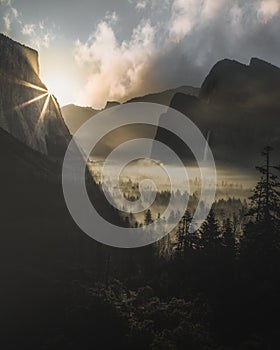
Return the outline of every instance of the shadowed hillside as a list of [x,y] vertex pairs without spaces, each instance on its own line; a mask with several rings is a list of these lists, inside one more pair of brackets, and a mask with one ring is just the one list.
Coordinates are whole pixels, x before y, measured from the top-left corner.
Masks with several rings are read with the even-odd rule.
[[[223,165],[233,165],[239,167],[252,167],[256,162],[255,155],[268,144],[277,149],[280,145],[279,135],[280,127],[279,121],[280,109],[280,69],[258,59],[252,59],[249,66],[240,63],[235,61],[225,60],[218,62],[212,69],[202,85],[199,97],[192,96],[179,93],[174,96],[171,103],[171,107],[181,112],[190,118],[200,129],[205,137],[209,139],[210,145],[217,163]],[[189,159],[189,152],[182,142],[168,132],[160,130],[157,136],[158,140],[166,141],[184,158]]]

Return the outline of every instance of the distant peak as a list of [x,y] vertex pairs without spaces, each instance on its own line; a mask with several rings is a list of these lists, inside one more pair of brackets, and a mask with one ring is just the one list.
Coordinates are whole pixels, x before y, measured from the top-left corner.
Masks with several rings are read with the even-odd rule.
[[252,57],[250,61],[250,67],[264,67],[277,68],[277,69],[279,68],[274,65],[264,60],[254,57]]
[[234,60],[226,58],[226,59],[221,60],[217,62],[214,66],[212,70],[223,69],[228,69],[230,67],[246,67],[246,65],[236,60]]
[[107,101],[105,108],[105,109],[115,107],[113,106],[118,106],[121,104],[119,102],[115,101]]

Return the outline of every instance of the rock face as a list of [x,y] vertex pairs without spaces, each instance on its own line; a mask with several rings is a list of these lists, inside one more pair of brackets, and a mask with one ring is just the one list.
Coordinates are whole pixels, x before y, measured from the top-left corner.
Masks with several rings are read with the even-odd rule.
[[154,93],[146,95],[141,97],[137,97],[127,101],[127,103],[136,102],[142,102],[155,103],[167,106],[169,106],[173,98],[176,94],[181,93],[186,95],[197,96],[199,95],[200,89],[195,87],[189,86],[182,86],[177,88],[164,91],[158,93]]
[[[179,93],[175,95],[171,102],[171,107],[178,110],[192,120],[209,140],[216,162],[222,165],[228,164],[253,169],[255,164],[260,163],[259,154],[265,146],[270,145],[276,150],[280,151],[280,141],[279,137],[280,129],[279,117],[280,113],[280,69],[266,62],[256,58],[252,58],[248,66],[228,59],[218,62],[212,69],[202,85],[199,97],[191,96]],[[158,130],[157,139],[168,144],[183,158],[189,161],[189,151],[178,138],[164,130]]]
[[90,107],[84,107],[78,106],[71,104],[64,106],[61,108],[63,117],[69,129],[71,134],[74,135],[74,134],[84,123],[97,114],[105,110],[118,106],[120,104],[117,102],[108,102],[104,109],[102,110],[96,110]]
[[260,101],[269,105],[275,103],[275,99],[279,98],[280,88],[280,69],[264,61],[257,58],[252,58],[249,65],[247,65],[227,59],[218,62],[212,69],[202,85],[199,97],[203,100],[210,103],[225,104],[238,104],[240,105],[256,103],[256,100]]
[[27,145],[35,150],[54,158],[61,159],[65,152],[71,137],[62,117],[59,105],[54,97],[49,95],[47,91],[47,87],[43,84],[39,77],[38,53],[34,50],[24,46],[0,34],[0,127],[2,128]]

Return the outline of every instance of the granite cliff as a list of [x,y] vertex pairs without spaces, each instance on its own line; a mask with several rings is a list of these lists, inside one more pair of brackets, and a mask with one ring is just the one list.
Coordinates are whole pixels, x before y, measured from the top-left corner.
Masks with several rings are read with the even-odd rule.
[[39,76],[39,72],[38,53],[34,50],[18,43],[5,36],[0,33],[0,127],[33,149],[54,158],[62,158],[71,138],[69,131],[63,120],[59,106],[55,98],[48,93],[47,88],[41,80]]

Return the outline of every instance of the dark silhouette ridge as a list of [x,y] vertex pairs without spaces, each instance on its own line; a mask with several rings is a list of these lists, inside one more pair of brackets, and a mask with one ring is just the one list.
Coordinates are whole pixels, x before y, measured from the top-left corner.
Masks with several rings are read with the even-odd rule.
[[[252,58],[249,65],[242,64],[236,61],[226,59],[219,62],[213,67],[203,83],[201,88],[199,98],[209,103],[226,104],[244,104],[252,102],[257,102],[256,97],[266,99],[268,104],[273,102],[280,90],[280,69],[273,65],[257,58]],[[271,97],[268,95],[272,93]]]
[[177,93],[182,93],[194,96],[198,96],[199,94],[199,88],[194,87],[190,86],[182,86],[180,87],[163,91],[155,93],[151,93],[143,96],[133,98],[133,99],[127,101],[126,103],[139,102],[143,102],[156,103],[164,105],[169,106],[172,99]]
[[[279,132],[280,97],[280,69],[264,61],[253,58],[248,66],[235,61],[226,59],[219,62],[213,67],[203,83],[198,98],[179,93],[174,96],[171,103],[171,107],[181,112],[190,118],[200,129],[205,136],[210,135],[210,143],[216,162],[222,165],[230,164],[234,166],[249,168],[257,161],[256,154],[269,143],[276,149],[280,147]],[[171,145],[178,154],[187,160],[189,159],[187,150],[180,141],[169,133],[161,130],[157,134],[158,139]]]

